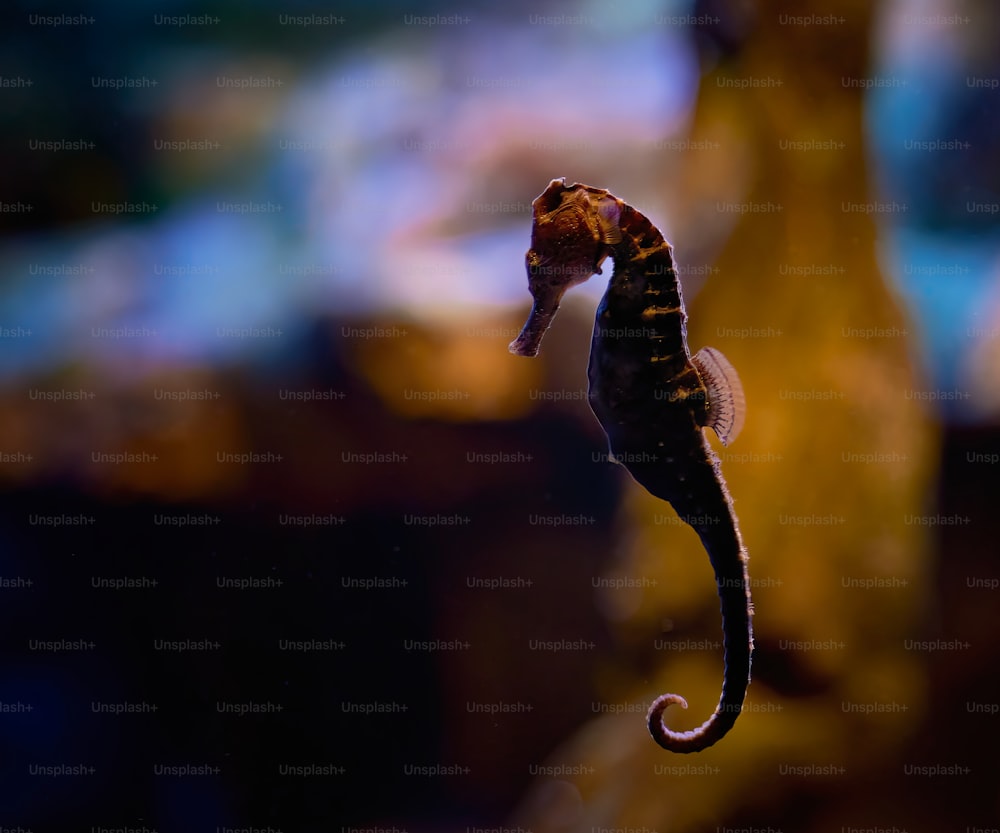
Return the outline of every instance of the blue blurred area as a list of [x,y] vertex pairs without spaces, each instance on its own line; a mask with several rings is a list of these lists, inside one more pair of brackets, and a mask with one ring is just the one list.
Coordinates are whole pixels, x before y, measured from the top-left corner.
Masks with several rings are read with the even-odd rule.
[[[2,260],[6,278],[4,307],[7,325],[32,330],[29,338],[9,339],[0,366],[5,377],[49,373],[68,361],[101,364],[142,360],[149,364],[198,360],[212,362],[244,355],[261,340],[218,337],[222,328],[290,328],[292,316],[288,285],[278,280],[280,227],[270,220],[216,212],[215,205],[207,200],[197,205],[176,206],[152,223],[138,226],[123,223],[88,234],[46,234],[20,246]],[[130,336],[127,331],[146,331],[148,335]],[[131,345],[123,357],[122,343]]]
[[[877,198],[898,207],[879,215],[882,265],[917,325],[921,349],[916,359],[925,370],[928,390],[942,394],[939,404],[943,418],[965,423],[997,420],[996,400],[984,402],[974,388],[995,385],[999,370],[993,365],[990,379],[976,382],[970,368],[976,349],[1000,338],[997,286],[1000,281],[1000,167],[997,163],[997,148],[1000,144],[1000,56],[990,39],[984,40],[983,9],[932,7],[918,0],[901,0],[883,5],[876,31],[870,91],[866,105],[873,181]],[[958,24],[916,25],[920,17],[945,17],[955,14]]]
[[[698,83],[692,50],[679,29],[653,32],[644,23],[656,4],[611,12],[596,5],[579,10],[615,22],[609,34],[588,27],[520,26],[492,12],[488,23],[474,11],[475,25],[399,28],[388,8],[379,14],[382,29],[333,49],[295,53],[222,39],[212,48],[174,49],[174,32],[149,31],[149,49],[117,56],[114,74],[156,78],[156,89],[83,92],[121,110],[110,118],[132,133],[118,150],[137,166],[132,176],[124,159],[107,159],[124,178],[108,202],[142,202],[153,208],[142,215],[58,225],[7,241],[0,255],[5,326],[29,329],[32,337],[13,342],[0,361],[4,377],[51,371],[67,359],[100,363],[121,352],[120,344],[94,338],[93,330],[146,329],[151,334],[128,341],[128,355],[154,362],[210,362],[261,349],[259,339],[219,339],[215,328],[294,328],[296,318],[321,313],[466,309],[524,302],[523,250],[531,200],[549,175],[612,169],[624,143],[642,144],[683,128]],[[217,148],[173,153],[148,150],[164,137],[219,143]],[[280,80],[282,86],[248,90],[219,88],[220,78]],[[92,48],[105,31],[95,24],[80,31]],[[84,48],[96,72],[106,52]],[[134,7],[118,25],[144,17]]]

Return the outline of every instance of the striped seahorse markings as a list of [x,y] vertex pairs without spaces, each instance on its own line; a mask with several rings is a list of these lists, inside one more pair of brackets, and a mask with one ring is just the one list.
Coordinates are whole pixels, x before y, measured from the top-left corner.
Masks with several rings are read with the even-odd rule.
[[730,731],[740,713],[750,679],[753,644],[751,603],[746,551],[718,458],[707,442],[703,429],[711,427],[725,446],[735,439],[743,425],[745,400],[736,371],[719,351],[707,346],[692,356],[687,345],[686,313],[669,243],[645,216],[605,190],[555,179],[533,203],[534,219],[526,265],[534,306],[522,331],[509,350],[522,356],[534,356],[566,290],[601,272],[601,264],[610,255],[616,265],[597,311],[588,371],[590,405],[607,435],[612,459],[621,460],[635,480],[655,496],[671,503],[677,514],[698,532],[714,569],[721,606],[724,641],[725,669],[719,704],[711,717],[695,730],[677,733],[664,725],[662,717],[669,704],[688,705],[678,694],[664,694],[655,700],[648,713],[649,730],[658,744],[674,752],[695,752],[709,747]]

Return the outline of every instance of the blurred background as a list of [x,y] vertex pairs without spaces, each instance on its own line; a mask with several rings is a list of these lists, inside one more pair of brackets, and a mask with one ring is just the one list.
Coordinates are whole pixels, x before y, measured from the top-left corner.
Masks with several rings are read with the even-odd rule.
[[[0,489],[0,824],[4,829],[210,831],[938,831],[1000,827],[994,754],[1000,735],[998,505],[1000,450],[1000,10],[987,0],[653,0],[553,3],[172,3],[8,4],[0,37]],[[667,689],[686,696],[691,709],[669,717],[677,729],[698,726],[717,704],[722,666],[719,609],[709,563],[695,534],[607,459],[605,439],[586,402],[586,365],[600,276],[570,295],[534,361],[507,353],[530,307],[523,265],[534,197],[560,176],[610,190],[649,216],[673,243],[688,304],[690,347],[717,346],[740,371],[749,404],[745,433],[720,455],[751,556],[757,649],[746,711],[723,742],[698,756],[671,756],[650,741],[643,721],[649,701]]]

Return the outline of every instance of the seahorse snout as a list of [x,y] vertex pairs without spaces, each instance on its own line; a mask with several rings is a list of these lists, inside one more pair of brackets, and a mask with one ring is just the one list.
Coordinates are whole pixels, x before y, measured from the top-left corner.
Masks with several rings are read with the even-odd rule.
[[526,267],[528,275],[529,289],[533,298],[533,305],[527,321],[518,337],[509,346],[510,353],[533,358],[538,353],[542,338],[549,327],[560,305],[563,296],[569,288],[587,280],[593,272],[591,267],[572,268],[547,263],[532,249],[526,254]]

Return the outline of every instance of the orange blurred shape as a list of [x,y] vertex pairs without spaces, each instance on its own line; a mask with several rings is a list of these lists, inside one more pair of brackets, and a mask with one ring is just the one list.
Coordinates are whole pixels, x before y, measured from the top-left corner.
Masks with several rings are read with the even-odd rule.
[[388,409],[407,418],[430,418],[453,421],[504,420],[521,417],[533,408],[526,390],[539,385],[543,372],[541,363],[515,359],[506,348],[519,330],[509,316],[436,322],[432,329],[422,325],[388,325],[407,330],[405,337],[397,339],[372,338],[358,341],[356,358],[368,382]]

